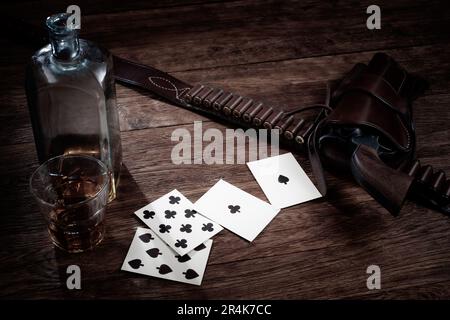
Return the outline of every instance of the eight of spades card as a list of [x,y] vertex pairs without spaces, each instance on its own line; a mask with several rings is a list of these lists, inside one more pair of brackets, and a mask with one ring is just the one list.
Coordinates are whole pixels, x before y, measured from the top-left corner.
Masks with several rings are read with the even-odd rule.
[[166,245],[153,230],[138,227],[128,252],[121,269],[127,271],[191,284],[200,285],[202,280],[213,241],[208,240],[194,248],[189,254],[181,255],[176,252]]

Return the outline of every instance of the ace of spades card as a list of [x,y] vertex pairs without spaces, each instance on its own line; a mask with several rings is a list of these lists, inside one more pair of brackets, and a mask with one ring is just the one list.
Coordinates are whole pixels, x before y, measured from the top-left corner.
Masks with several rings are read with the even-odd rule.
[[223,180],[219,180],[216,184],[203,195],[195,204],[198,209],[207,217],[215,221],[224,227],[249,241],[253,241],[257,236],[277,214],[279,210],[268,203],[263,201]]
[[202,281],[213,240],[209,240],[193,249],[189,254],[180,255],[165,244],[157,235],[153,230],[144,228],[137,228],[135,235],[121,269],[125,271],[142,274],[165,279],[187,283],[196,285],[200,285]]
[[187,253],[219,232],[223,229],[220,225],[206,218],[197,211],[192,203],[176,189],[163,196],[135,212],[136,215],[176,252],[182,255]]
[[287,153],[277,156],[271,157],[256,161],[248,162],[247,165],[269,201],[274,206],[278,208],[285,208],[297,204],[318,198],[322,196],[291,153]]

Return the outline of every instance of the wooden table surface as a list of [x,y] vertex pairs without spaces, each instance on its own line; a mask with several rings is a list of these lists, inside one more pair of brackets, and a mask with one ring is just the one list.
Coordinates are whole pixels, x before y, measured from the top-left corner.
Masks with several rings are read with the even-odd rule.
[[[269,299],[376,298],[450,298],[450,218],[407,201],[398,217],[392,217],[353,182],[327,174],[330,190],[328,197],[282,210],[252,244],[225,230],[216,236],[202,285],[198,287],[124,272],[120,268],[137,227],[144,225],[132,214],[135,210],[176,187],[194,202],[221,177],[261,199],[266,199],[245,165],[176,165],[171,162],[171,151],[175,144],[170,137],[175,128],[186,128],[192,132],[194,120],[202,120],[204,128],[217,128],[224,131],[226,127],[199,115],[170,105],[143,91],[116,85],[121,124],[124,168],[118,197],[107,209],[107,237],[95,251],[81,254],[66,254],[54,249],[48,238],[45,224],[28,190],[27,185],[31,172],[38,166],[24,90],[24,65],[35,49],[1,38],[0,70],[0,207],[0,297],[5,298],[126,298],[222,299],[227,298]],[[418,142],[417,155],[426,163],[439,167],[450,174],[450,56],[450,9],[446,1],[377,1],[382,13],[382,30],[369,31],[366,27],[366,9],[373,1],[185,1],[96,1],[77,1],[82,11],[82,36],[103,45],[119,56],[155,66],[191,83],[204,82],[236,90],[240,93],[281,104],[303,105],[322,100],[326,81],[339,78],[357,62],[368,62],[374,52],[383,51],[394,56],[406,69],[425,76],[432,86],[414,105]],[[2,13],[41,23],[47,15],[62,11],[74,1],[51,1],[21,1],[2,6]],[[66,290],[66,267],[72,264],[80,265],[82,272],[82,290]],[[366,268],[373,263],[381,267],[382,289],[369,291],[366,286]],[[309,162],[303,154],[295,157],[310,175]]]

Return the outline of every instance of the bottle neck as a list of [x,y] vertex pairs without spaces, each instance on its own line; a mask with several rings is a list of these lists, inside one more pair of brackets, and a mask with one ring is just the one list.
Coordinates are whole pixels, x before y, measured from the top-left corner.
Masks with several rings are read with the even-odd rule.
[[79,46],[79,41],[77,33],[63,35],[59,34],[52,34],[50,31],[50,41],[52,49],[52,53],[54,57],[58,60],[64,61],[65,62],[69,62],[74,60],[78,57],[80,49]]
[[53,57],[58,61],[68,63],[74,61],[78,58],[80,52],[80,48],[78,34],[78,30],[71,28],[67,26],[67,20],[69,15],[65,13],[61,14],[57,14],[49,17],[46,22],[49,33],[49,38],[52,50]]

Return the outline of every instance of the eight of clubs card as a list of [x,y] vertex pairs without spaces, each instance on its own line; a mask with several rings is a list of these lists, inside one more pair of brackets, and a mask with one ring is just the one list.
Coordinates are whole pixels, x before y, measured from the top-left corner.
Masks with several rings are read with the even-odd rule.
[[220,225],[204,217],[195,209],[193,204],[176,189],[170,192],[135,212],[137,216],[174,250],[180,254],[183,255],[189,252],[197,246],[213,236],[223,229]]

